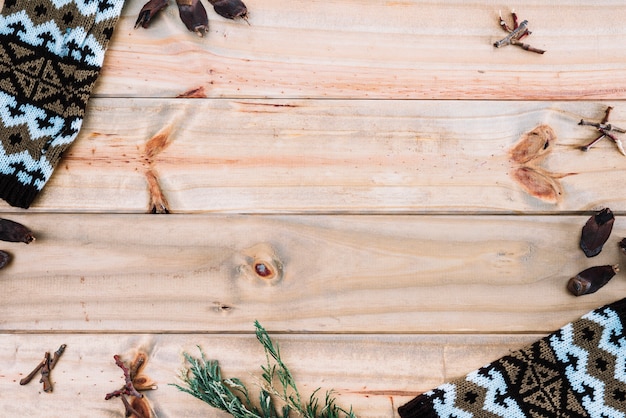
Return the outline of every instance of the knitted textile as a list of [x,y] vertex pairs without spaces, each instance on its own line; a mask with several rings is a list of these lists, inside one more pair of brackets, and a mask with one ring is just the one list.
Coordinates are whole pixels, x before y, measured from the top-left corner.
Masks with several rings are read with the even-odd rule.
[[62,154],[76,138],[82,123],[87,102],[102,65],[106,48],[123,6],[124,0],[6,0],[0,18],[0,197],[13,206],[28,208],[50,177]]
[[478,417],[482,418],[499,417],[513,418],[592,417],[626,417],[626,411],[626,316],[626,298],[617,302],[597,309],[523,349],[501,358],[461,378],[442,385],[413,399],[398,409],[401,418],[427,418],[446,417],[463,418]]

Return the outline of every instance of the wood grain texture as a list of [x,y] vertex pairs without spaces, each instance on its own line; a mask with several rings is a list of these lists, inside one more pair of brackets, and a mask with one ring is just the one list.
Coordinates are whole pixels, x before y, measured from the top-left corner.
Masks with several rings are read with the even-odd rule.
[[[599,121],[607,105],[614,107],[610,122],[626,129],[626,2],[569,0],[553,3],[531,0],[513,5],[495,1],[349,0],[246,0],[251,24],[219,18],[207,4],[211,30],[204,39],[185,30],[173,1],[147,30],[132,28],[145,0],[127,0],[113,38],[82,129],[32,208],[25,212],[0,203],[1,216],[25,223],[38,239],[31,244],[0,243],[14,258],[0,273],[0,415],[43,417],[122,417],[122,403],[103,396],[123,384],[113,354],[129,358],[140,348],[150,355],[146,371],[160,386],[148,395],[158,417],[228,417],[172,387],[185,350],[195,355],[198,344],[222,365],[225,374],[252,384],[265,357],[252,332],[255,318],[270,331],[305,393],[334,388],[342,405],[353,405],[359,418],[398,418],[396,408],[420,393],[469,372],[533,341],[591,310],[626,296],[625,268],[598,293],[577,298],[566,292],[567,279],[592,265],[626,263],[615,244],[626,235],[626,160],[607,139],[585,154],[578,148],[595,138],[594,128],[577,126],[580,119]],[[581,227],[594,210],[609,206],[617,216],[612,236],[600,256],[587,260],[577,246]],[[525,41],[548,52],[540,56],[511,46],[496,50],[491,44],[505,35],[498,26],[498,11],[507,16],[512,5],[533,32]],[[49,352],[64,342],[69,347],[52,374],[55,392],[46,394],[36,381],[21,387],[17,382]],[[508,152],[538,125],[550,125],[557,138],[546,148],[532,144],[544,158],[515,163]],[[533,197],[519,179],[561,191],[553,203]],[[148,209],[161,202],[173,215],[146,215]]]
[[[260,375],[265,359],[262,347],[252,335],[207,335],[191,334],[169,335],[136,334],[132,335],[62,334],[39,335],[0,335],[0,363],[4,365],[0,378],[0,401],[7,416],[86,417],[118,417],[123,415],[123,406],[119,399],[104,400],[105,394],[117,389],[123,385],[122,373],[113,360],[113,354],[119,354],[129,361],[139,349],[149,354],[145,373],[157,383],[158,389],[144,392],[159,418],[195,417],[200,416],[222,418],[231,416],[220,412],[169,385],[178,381],[176,376],[183,365],[182,351],[198,357],[197,345],[201,346],[208,358],[218,360],[225,377],[239,377],[256,394],[255,383]],[[282,356],[306,396],[319,387],[323,391],[334,389],[340,406],[352,405],[357,416],[365,418],[397,418],[396,408],[418,394],[451,379],[462,376],[484,364],[534,341],[542,335],[505,336],[501,335],[479,336],[443,336],[434,335],[406,336],[374,335],[363,336],[271,335],[275,342],[279,344]],[[66,351],[51,374],[54,389],[53,393],[44,393],[36,379],[24,387],[18,385],[19,380],[34,367],[46,351],[55,350],[62,343],[68,344]]]
[[131,0],[126,3],[108,54],[97,92],[99,96],[130,97],[174,97],[188,90],[203,87],[208,97],[330,98],[552,100],[620,100],[626,97],[626,63],[623,45],[626,41],[626,4],[620,1],[603,2],[563,1],[556,6],[537,0],[515,4],[520,18],[529,20],[532,33],[528,40],[533,46],[547,50],[547,54],[539,55],[511,47],[497,49],[491,44],[505,35],[498,23],[499,10],[507,17],[510,5],[498,1],[470,2],[461,1],[309,0],[248,0],[249,23],[225,20],[209,9],[210,30],[204,39],[185,30],[175,6],[168,7],[154,22],[149,30],[132,29],[144,0]]
[[[626,292],[624,273],[619,273],[601,292],[577,298],[566,292],[566,280],[590,265],[620,263],[617,242],[626,235],[626,226],[618,221],[603,253],[589,261],[578,247],[579,234],[587,216],[287,216],[283,217],[192,215],[31,215],[14,219],[27,222],[37,237],[36,243],[5,246],[14,256],[13,262],[1,272],[2,288],[8,297],[0,307],[0,329],[9,332],[85,331],[168,332],[245,332],[256,318],[269,328],[282,331],[349,333],[547,332],[604,303],[613,302]],[[254,273],[259,262],[275,274],[265,277]]]
[[[615,125],[626,127],[626,111],[613,103],[565,102],[376,101],[334,100],[94,99],[81,134],[62,161],[30,211],[147,212],[149,199],[146,172],[154,171],[172,212],[253,213],[442,213],[545,212],[587,211],[609,206],[616,212],[626,210],[626,188],[620,186],[626,176],[626,159],[607,139],[586,153],[577,149],[597,136],[595,128],[577,125],[581,119],[600,120],[607,104],[615,105],[611,120]],[[509,152],[522,135],[541,124],[551,125],[558,139],[540,167],[553,174],[562,187],[562,195],[556,204],[531,197],[511,175],[520,165],[510,160]],[[146,145],[163,130],[167,133],[167,145],[154,155],[147,156]]]

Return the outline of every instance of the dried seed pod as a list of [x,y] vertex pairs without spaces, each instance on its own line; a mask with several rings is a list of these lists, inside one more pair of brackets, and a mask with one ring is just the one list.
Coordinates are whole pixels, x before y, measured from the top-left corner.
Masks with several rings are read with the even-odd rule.
[[202,3],[198,0],[176,0],[179,10],[179,14],[181,19],[188,29],[188,30],[196,33],[197,35],[202,37],[208,30],[208,19],[206,11]]
[[23,242],[27,244],[31,242],[35,239],[31,232],[28,228],[21,224],[7,219],[0,218],[0,240],[4,241],[15,242]]
[[11,258],[10,254],[5,251],[1,250],[0,251],[0,269],[4,268],[9,262],[10,262]]
[[551,152],[552,146],[556,141],[556,135],[553,129],[547,125],[539,125],[529,132],[524,134],[510,152],[510,156],[513,161],[520,164],[524,164],[531,161],[538,162]]
[[612,230],[614,220],[614,216],[609,208],[605,208],[589,218],[589,219],[583,227],[580,242],[580,246],[587,257],[592,257],[598,255],[601,251],[604,245],[608,239]]
[[626,256],[626,238],[623,238],[618,245],[621,252],[623,254]]
[[558,179],[564,175],[551,173],[538,167],[533,167],[521,166],[512,171],[512,177],[527,193],[534,197],[549,203],[557,204],[561,199],[563,194],[563,187]]
[[151,0],[144,5],[139,14],[135,24],[135,29],[141,26],[144,28],[148,28],[150,23],[154,16],[168,5],[168,0]]
[[601,266],[595,266],[582,271],[568,281],[567,288],[573,295],[578,296],[594,293],[608,283],[613,276],[619,271],[618,265],[605,265]]
[[247,19],[247,9],[244,3],[240,0],[208,0],[213,5],[216,12],[223,17],[230,19],[241,18],[245,20]]

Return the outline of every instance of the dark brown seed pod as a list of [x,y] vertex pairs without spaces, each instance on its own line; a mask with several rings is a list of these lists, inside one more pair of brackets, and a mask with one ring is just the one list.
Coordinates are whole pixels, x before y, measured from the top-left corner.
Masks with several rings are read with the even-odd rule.
[[594,293],[608,283],[611,279],[619,270],[618,265],[605,265],[601,266],[595,266],[582,271],[568,281],[567,288],[573,295],[578,296]]
[[144,5],[140,12],[135,24],[135,29],[141,26],[144,28],[148,28],[150,23],[154,16],[168,5],[168,0],[151,0]]
[[0,240],[4,241],[13,242],[23,242],[27,244],[31,242],[35,239],[31,232],[28,228],[21,224],[7,219],[0,218]]
[[609,208],[605,208],[591,217],[589,219],[583,227],[580,242],[580,246],[587,257],[592,257],[598,255],[601,251],[604,245],[608,239],[612,230],[614,220],[614,216]]
[[626,256],[626,238],[623,238],[618,245],[621,252],[623,254]]
[[1,250],[0,251],[0,269],[4,268],[9,262],[10,262],[11,258],[10,254],[5,251]]
[[215,11],[220,15],[225,18],[232,19],[241,18],[245,20],[247,19],[247,9],[244,3],[240,0],[208,0],[213,6]]
[[188,30],[196,33],[197,35],[202,37],[208,30],[208,19],[206,11],[202,3],[198,0],[176,0],[179,10],[179,14],[181,19],[188,29]]

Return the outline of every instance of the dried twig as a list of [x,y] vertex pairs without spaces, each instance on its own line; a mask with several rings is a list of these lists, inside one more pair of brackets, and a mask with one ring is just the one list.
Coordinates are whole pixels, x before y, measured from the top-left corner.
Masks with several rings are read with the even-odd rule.
[[[126,366],[119,355],[114,356],[116,365],[122,369],[124,375],[125,383],[122,388],[109,393],[105,397],[105,401],[114,397],[120,397],[124,405],[126,417],[143,418],[149,418],[152,416],[151,409],[145,397],[138,391],[154,389],[157,388],[153,381],[141,372],[146,363],[147,357],[145,353],[139,352],[129,367]],[[130,403],[126,396],[132,397]]]
[[63,353],[66,347],[66,344],[62,344],[57,351],[54,352],[54,355],[51,359],[49,351],[45,353],[44,358],[27,376],[20,380],[20,385],[26,385],[39,373],[41,373],[40,383],[43,383],[43,390],[46,392],[53,392],[53,387],[50,378],[50,372],[56,365],[60,357]]
[[133,384],[128,367],[124,364],[119,355],[113,355],[117,366],[121,368],[123,372],[125,380],[125,385],[120,389],[109,393],[105,396],[105,400],[111,399],[112,397],[116,397],[124,395],[133,396],[140,398],[144,396],[134,388]]
[[600,132],[599,136],[589,143],[579,148],[583,151],[587,151],[599,141],[606,137],[610,138],[616,145],[621,154],[626,156],[626,152],[620,139],[610,132],[626,133],[626,129],[620,128],[608,123],[609,116],[613,108],[609,106],[605,111],[605,114],[600,123],[589,122],[581,119],[578,125],[585,126],[591,126],[596,128]]
[[528,51],[540,54],[544,54],[545,50],[538,49],[520,41],[523,38],[531,34],[531,33],[528,29],[528,21],[525,20],[518,24],[518,19],[516,13],[512,11],[513,27],[509,27],[500,13],[500,25],[508,34],[506,37],[494,43],[494,47],[498,48],[509,45],[514,45]]

